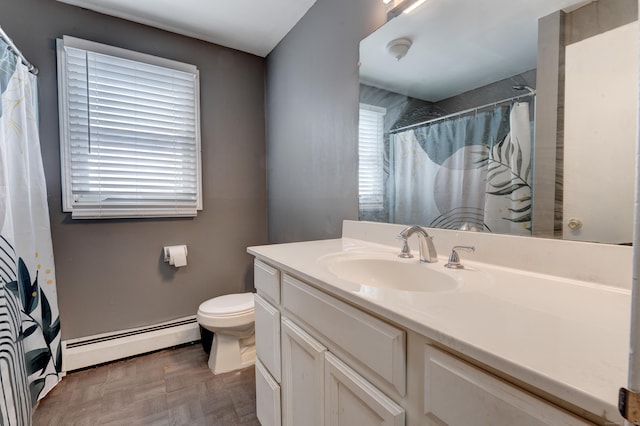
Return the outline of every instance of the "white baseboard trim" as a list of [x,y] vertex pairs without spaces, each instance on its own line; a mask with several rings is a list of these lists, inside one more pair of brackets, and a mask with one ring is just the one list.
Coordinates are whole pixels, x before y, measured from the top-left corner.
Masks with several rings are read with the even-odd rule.
[[64,373],[75,370],[161,349],[200,340],[199,326],[194,315],[183,318],[143,327],[67,340],[62,342],[62,369]]

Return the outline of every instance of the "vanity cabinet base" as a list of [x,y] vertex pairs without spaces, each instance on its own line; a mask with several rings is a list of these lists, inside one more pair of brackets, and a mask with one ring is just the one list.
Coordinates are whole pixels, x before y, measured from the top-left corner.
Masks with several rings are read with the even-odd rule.
[[483,369],[471,359],[463,360],[425,336],[339,298],[330,292],[312,285],[289,273],[256,260],[256,342],[258,359],[256,369],[257,417],[262,426],[299,425],[335,426],[342,425],[419,426],[586,426],[595,424],[558,406],[558,401],[544,399],[509,382],[509,376],[499,376]]

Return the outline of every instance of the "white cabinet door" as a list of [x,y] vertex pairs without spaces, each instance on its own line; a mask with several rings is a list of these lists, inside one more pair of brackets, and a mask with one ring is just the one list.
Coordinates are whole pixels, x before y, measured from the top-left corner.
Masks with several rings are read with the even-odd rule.
[[256,354],[259,359],[278,383],[281,380],[280,323],[280,312],[259,295],[255,295],[255,326]]
[[256,370],[256,415],[262,426],[281,426],[281,402],[280,387],[258,359],[255,366]]
[[392,426],[403,426],[405,422],[405,410],[399,406],[357,373],[329,352],[325,352],[325,407],[326,425],[332,426],[357,425],[373,426],[377,425]]
[[585,426],[591,424],[535,397],[481,370],[427,344],[425,348],[425,396],[424,407],[427,425],[474,426]]
[[326,348],[287,318],[282,318],[282,354],[283,358],[282,379],[282,391],[283,425],[292,426],[324,426],[324,355]]

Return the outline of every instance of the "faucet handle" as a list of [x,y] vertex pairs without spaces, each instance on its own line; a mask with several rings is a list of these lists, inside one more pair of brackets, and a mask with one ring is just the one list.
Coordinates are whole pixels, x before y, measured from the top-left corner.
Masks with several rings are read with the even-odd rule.
[[411,258],[415,257],[411,254],[410,249],[407,238],[403,237],[400,235],[398,235],[397,238],[403,241],[403,245],[400,254],[398,254],[398,257],[403,258]]
[[474,252],[476,247],[472,246],[454,246],[449,257],[448,262],[445,267],[453,269],[462,269],[465,267],[460,263],[460,259],[458,253],[459,250]]

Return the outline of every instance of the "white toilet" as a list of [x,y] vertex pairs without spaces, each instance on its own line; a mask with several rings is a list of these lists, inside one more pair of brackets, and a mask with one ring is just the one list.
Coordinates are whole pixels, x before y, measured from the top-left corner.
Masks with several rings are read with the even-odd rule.
[[250,366],[255,364],[254,303],[254,293],[242,293],[225,295],[209,299],[200,305],[197,314],[197,320],[200,325],[214,334],[208,365],[214,374],[224,373]]

